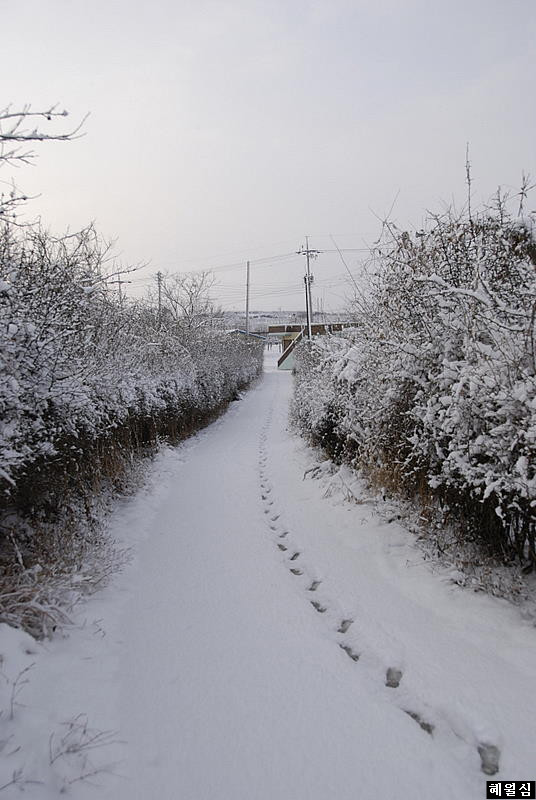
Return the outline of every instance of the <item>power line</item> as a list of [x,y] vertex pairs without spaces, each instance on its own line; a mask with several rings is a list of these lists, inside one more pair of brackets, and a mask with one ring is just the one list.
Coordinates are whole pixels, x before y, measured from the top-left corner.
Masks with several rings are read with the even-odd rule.
[[[304,287],[299,280],[283,283],[275,278],[266,280],[250,285],[249,274],[251,266],[255,265],[255,275],[259,269],[268,269],[272,271],[277,267],[290,264],[297,261],[300,256],[306,255],[306,272],[304,279],[309,332],[313,319],[313,310],[311,288],[314,279],[310,269],[310,259],[325,254],[337,253],[345,267],[347,274],[338,274],[320,279],[315,282],[322,291],[337,297],[341,296],[329,290],[351,280],[356,287],[355,278],[341,253],[367,253],[372,251],[370,247],[352,248],[340,248],[332,235],[329,235],[336,249],[326,248],[318,249],[309,247],[309,236],[306,237],[306,246],[298,251],[277,253],[248,260],[246,283],[246,317],[252,300],[256,303],[266,300],[298,297],[303,291]],[[182,274],[194,274],[201,271],[220,275],[224,283],[215,285],[213,291],[214,302],[230,305],[239,304],[244,292],[243,281],[227,280],[225,273],[244,270],[244,261],[237,261],[206,268],[199,267],[182,272]],[[154,277],[136,278],[131,282],[141,287],[154,282]],[[160,306],[162,302],[161,297],[162,283],[165,277],[160,270],[156,275]],[[176,269],[169,274],[176,274],[180,271]]]
[[[261,257],[254,259],[249,259],[251,265],[264,266],[269,266],[273,263],[280,263],[289,260],[293,260],[297,255],[302,254],[300,250],[291,252]],[[199,271],[215,272],[224,271],[241,270],[244,266],[244,261],[238,261],[207,267],[194,267],[183,271],[187,273]],[[367,247],[365,248],[339,248],[341,252],[357,252],[370,253],[374,248]],[[339,249],[314,249],[316,253],[321,254],[338,253]]]

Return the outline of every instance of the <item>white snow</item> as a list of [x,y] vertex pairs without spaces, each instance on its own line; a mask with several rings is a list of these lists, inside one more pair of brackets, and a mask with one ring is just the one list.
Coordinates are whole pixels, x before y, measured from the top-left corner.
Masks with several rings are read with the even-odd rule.
[[[133,547],[133,561],[111,585],[88,601],[68,636],[42,644],[4,626],[0,633],[3,674],[12,679],[33,663],[9,721],[10,683],[2,685],[0,737],[14,736],[0,754],[0,787],[21,767],[23,779],[44,781],[24,786],[28,799],[57,797],[63,786],[74,800],[97,797],[106,800],[249,800],[478,799],[486,795],[478,747],[500,750],[499,779],[535,779],[533,697],[536,680],[536,633],[508,603],[455,587],[453,574],[432,570],[402,526],[382,521],[350,473],[315,481],[303,474],[315,464],[315,455],[286,428],[292,375],[274,370],[274,357],[268,354],[264,381],[243,397],[222,419],[179,447],[161,452],[145,490],[120,502],[111,522],[116,539]],[[85,720],[107,737],[92,751],[83,746]],[[67,730],[74,745],[50,765],[49,736],[56,753]],[[341,501],[341,489],[361,493],[359,503]],[[435,727],[431,736],[406,711]],[[5,789],[1,797],[19,797],[18,786]],[[94,769],[96,774],[86,782],[75,778]],[[385,686],[388,673],[398,689]],[[61,724],[76,720],[75,732]]]

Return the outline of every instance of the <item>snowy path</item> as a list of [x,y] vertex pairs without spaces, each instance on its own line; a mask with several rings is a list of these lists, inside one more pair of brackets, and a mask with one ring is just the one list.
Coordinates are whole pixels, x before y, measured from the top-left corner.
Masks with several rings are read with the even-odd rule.
[[261,388],[251,394],[190,451],[185,468],[154,522],[153,534],[140,559],[144,565],[125,620],[122,697],[123,735],[130,744],[129,778],[116,798],[143,798],[309,800],[314,798],[397,797],[427,797],[451,784],[453,798],[465,784],[460,765],[437,757],[430,739],[407,717],[361,682],[358,669],[336,645],[337,637],[313,609],[305,591],[298,597],[291,573],[283,565],[271,534],[280,530],[269,498],[272,493],[264,477],[269,469],[271,428],[285,426],[290,375],[270,372]]
[[74,700],[78,690],[93,719],[120,730],[118,776],[100,777],[98,791],[78,781],[69,791],[76,800],[97,796],[110,800],[372,800],[484,798],[485,786],[478,747],[492,761],[498,748],[503,779],[534,779],[533,690],[536,673],[536,635],[507,604],[459,590],[429,571],[403,529],[379,521],[368,504],[335,503],[325,496],[319,481],[302,480],[312,454],[285,430],[292,376],[274,370],[269,361],[264,380],[217,422],[176,451],[156,492],[126,502],[117,522],[139,545],[135,563],[89,608],[107,635],[86,638],[76,671],[66,665],[63,685],[51,690],[51,697]]

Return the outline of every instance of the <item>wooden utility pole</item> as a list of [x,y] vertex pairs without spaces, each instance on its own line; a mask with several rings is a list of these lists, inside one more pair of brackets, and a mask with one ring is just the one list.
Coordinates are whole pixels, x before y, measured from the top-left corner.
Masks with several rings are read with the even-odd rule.
[[310,272],[310,253],[308,241],[308,237],[306,235],[306,259],[307,281],[308,309],[309,307],[309,319],[308,338],[311,339],[312,335],[311,327],[313,320],[313,309],[311,295],[311,284],[313,277]]
[[249,335],[250,331],[249,320],[249,304],[250,282],[250,262],[248,259],[246,270],[246,335],[250,336]]
[[298,254],[306,256],[306,275],[304,276],[306,299],[306,311],[307,319],[308,339],[312,339],[312,330],[311,328],[313,316],[311,293],[311,285],[315,277],[310,273],[310,258],[316,258],[320,251],[309,248],[308,237],[306,235],[306,247],[298,251]]

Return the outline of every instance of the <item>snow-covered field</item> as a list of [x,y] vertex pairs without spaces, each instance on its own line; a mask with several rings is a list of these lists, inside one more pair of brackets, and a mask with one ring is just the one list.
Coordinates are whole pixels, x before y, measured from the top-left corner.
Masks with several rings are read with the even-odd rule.
[[268,355],[264,380],[214,424],[177,448],[164,450],[153,466],[146,489],[120,502],[110,521],[115,538],[134,549],[131,564],[78,612],[78,626],[52,641],[37,645],[30,637],[2,626],[0,642],[4,680],[2,693],[0,786],[16,779],[1,797],[18,797],[22,785],[27,798],[54,798],[64,789],[77,800],[96,797],[111,800],[272,800],[484,798],[487,770],[499,761],[498,779],[534,779],[534,687],[536,683],[536,629],[507,603],[456,587],[447,572],[433,572],[404,528],[380,519],[363,490],[362,502],[344,502],[326,479],[311,480],[316,455],[286,429],[292,375],[275,371],[275,356]]

